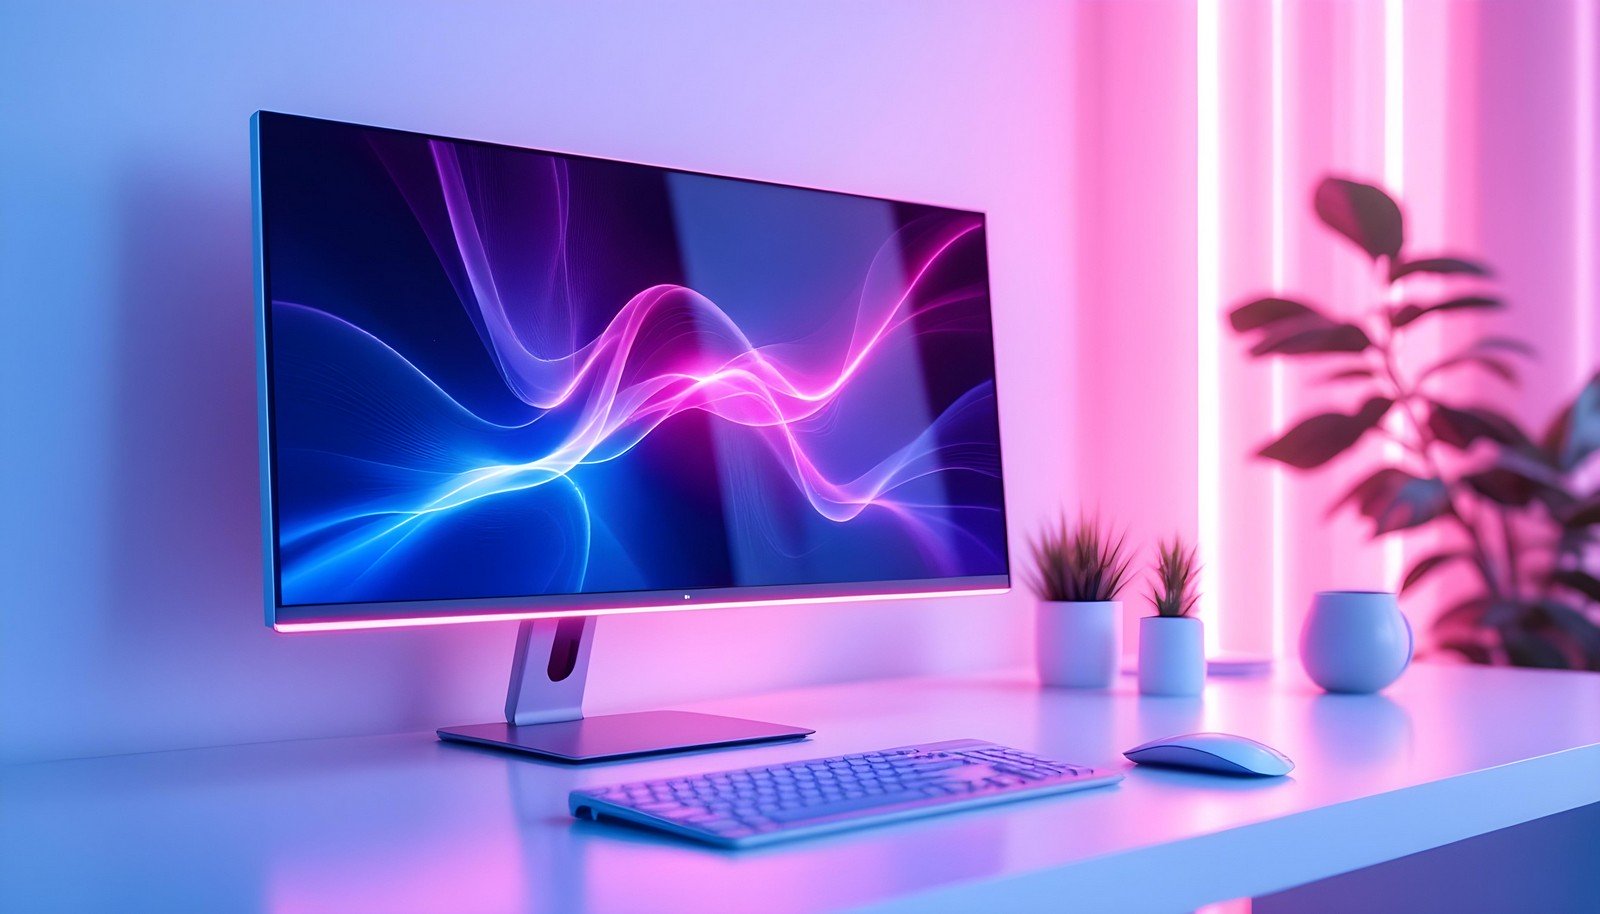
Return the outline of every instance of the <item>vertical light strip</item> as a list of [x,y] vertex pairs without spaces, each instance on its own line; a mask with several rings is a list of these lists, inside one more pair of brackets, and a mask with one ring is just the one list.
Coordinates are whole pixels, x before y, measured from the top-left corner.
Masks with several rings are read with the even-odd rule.
[[[1270,200],[1271,232],[1271,288],[1274,294],[1282,294],[1286,281],[1286,212],[1285,93],[1284,0],[1272,0],[1270,7],[1271,80],[1271,177]],[[1270,576],[1271,596],[1268,652],[1275,657],[1284,655],[1287,577],[1286,571],[1288,532],[1285,506],[1286,472],[1274,462],[1270,470]],[[1270,420],[1273,440],[1282,432],[1286,418],[1285,368],[1282,359],[1273,359],[1270,370]]]
[[1385,57],[1384,78],[1384,179],[1389,191],[1397,196],[1403,194],[1404,170],[1404,49],[1405,45],[1403,0],[1384,0],[1384,53]]
[[[1404,197],[1404,156],[1405,122],[1404,117],[1405,83],[1404,59],[1405,55],[1404,0],[1384,0],[1384,64],[1384,182],[1390,192],[1397,197]],[[1404,556],[1402,538],[1390,535],[1383,540],[1384,576],[1385,587],[1397,588],[1403,573]],[[1403,456],[1401,445],[1391,441],[1384,444],[1386,458],[1391,462],[1399,462]],[[1389,421],[1398,426],[1400,416],[1392,415]]]
[[1208,653],[1215,653],[1221,642],[1219,613],[1224,579],[1223,547],[1220,524],[1221,457],[1220,450],[1220,330],[1219,326],[1221,233],[1220,184],[1221,97],[1220,0],[1197,0],[1197,72],[1197,381],[1196,385],[1198,537],[1203,554],[1202,609],[1206,612],[1205,638]]
[[1574,329],[1577,383],[1584,383],[1594,369],[1595,324],[1594,315],[1597,306],[1595,292],[1595,216],[1596,94],[1595,25],[1595,6],[1593,0],[1576,0],[1574,25],[1576,86],[1575,106],[1575,192],[1576,208],[1574,229],[1575,241],[1574,297],[1576,309]]

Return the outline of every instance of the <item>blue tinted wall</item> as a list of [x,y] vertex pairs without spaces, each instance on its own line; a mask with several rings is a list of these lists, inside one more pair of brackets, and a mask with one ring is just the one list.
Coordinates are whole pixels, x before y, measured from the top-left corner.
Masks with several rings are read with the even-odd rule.
[[[261,625],[247,116],[263,108],[946,204],[989,212],[1006,469],[1014,523],[1027,524],[1065,497],[1072,471],[1068,295],[1070,111],[1067,11],[1056,3],[912,2],[793,4],[711,3],[9,2],[0,7],[0,522],[0,758],[43,758],[294,737],[417,729],[496,716],[512,643],[509,623],[400,631],[275,635]],[[793,607],[604,620],[594,663],[593,705],[619,707],[842,679],[1022,664],[1028,646],[1024,596],[814,609]]]

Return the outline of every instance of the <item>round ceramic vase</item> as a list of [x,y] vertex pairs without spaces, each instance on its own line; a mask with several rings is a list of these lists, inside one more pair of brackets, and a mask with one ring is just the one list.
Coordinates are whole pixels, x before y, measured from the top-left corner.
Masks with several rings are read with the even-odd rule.
[[1329,692],[1350,693],[1371,693],[1379,691],[1397,679],[1413,658],[1414,642],[1411,627],[1399,608],[1396,595],[1388,592],[1352,591],[1325,591],[1316,594],[1302,630],[1300,652],[1305,671],[1316,684]]
[[1090,689],[1104,689],[1113,685],[1119,667],[1121,647],[1121,601],[1085,602],[1040,601],[1037,610],[1036,660],[1040,680],[1043,685]]
[[1139,630],[1138,679],[1141,693],[1148,695],[1175,696],[1196,696],[1203,691],[1206,670],[1203,623],[1197,618],[1148,616],[1141,618]]

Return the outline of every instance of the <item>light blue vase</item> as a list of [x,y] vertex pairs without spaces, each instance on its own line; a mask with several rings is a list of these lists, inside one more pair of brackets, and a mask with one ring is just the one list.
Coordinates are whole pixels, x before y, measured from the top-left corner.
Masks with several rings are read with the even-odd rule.
[[1330,692],[1353,693],[1372,693],[1381,690],[1397,679],[1410,663],[1415,647],[1410,623],[1400,611],[1396,595],[1388,592],[1356,591],[1325,591],[1316,594],[1302,630],[1300,649],[1304,670],[1315,683]]

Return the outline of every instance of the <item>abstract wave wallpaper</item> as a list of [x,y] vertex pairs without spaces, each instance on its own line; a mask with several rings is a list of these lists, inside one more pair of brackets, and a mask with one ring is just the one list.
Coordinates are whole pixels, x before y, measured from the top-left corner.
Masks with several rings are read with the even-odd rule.
[[258,133],[271,384],[279,599],[282,606],[919,580],[1005,574],[1007,563],[984,227],[979,214],[262,113]]

